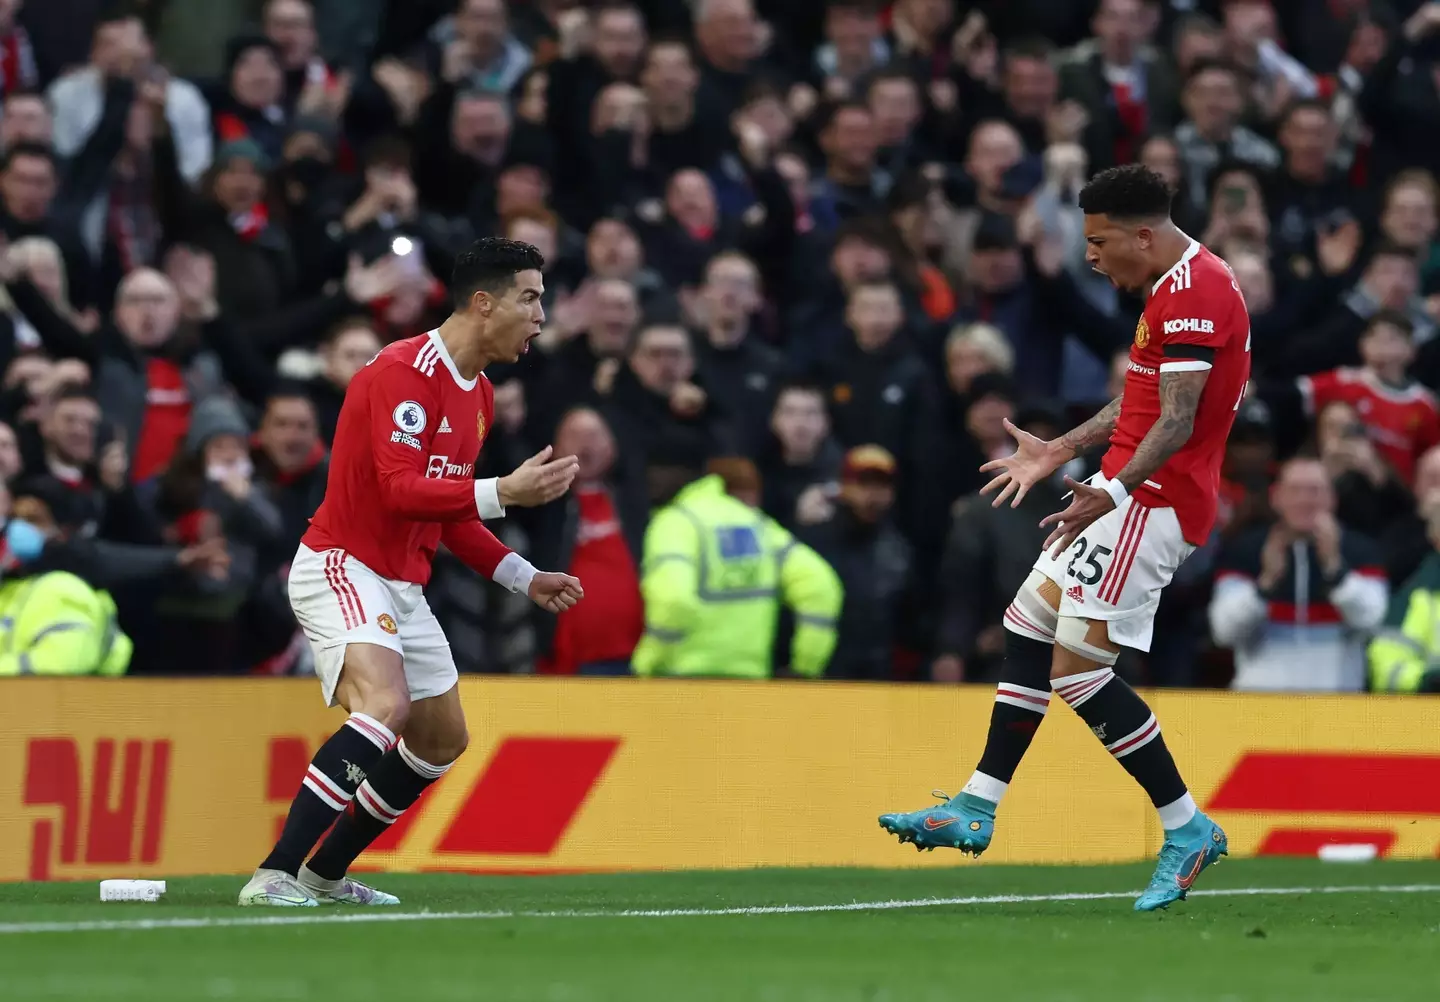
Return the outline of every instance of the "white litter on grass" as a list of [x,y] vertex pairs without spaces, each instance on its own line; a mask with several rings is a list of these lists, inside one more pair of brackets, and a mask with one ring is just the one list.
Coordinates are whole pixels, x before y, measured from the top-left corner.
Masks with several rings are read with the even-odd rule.
[[[468,921],[534,919],[595,919],[736,917],[918,909],[925,908],[1129,899],[1135,896],[1134,890],[1109,892],[1030,895],[1000,895],[911,899],[802,905],[772,905],[720,908],[589,910],[398,911],[389,909],[281,915],[244,915],[208,917],[58,922],[0,923],[0,935],[164,930],[432,921]],[[1345,894],[1419,894],[1440,893],[1440,884],[1207,889],[1189,892],[1191,897],[1295,896]]]
[[1359,843],[1357,844],[1329,844],[1321,846],[1318,851],[1318,858],[1323,861],[1349,863],[1368,862],[1378,858],[1378,846],[1372,843]]

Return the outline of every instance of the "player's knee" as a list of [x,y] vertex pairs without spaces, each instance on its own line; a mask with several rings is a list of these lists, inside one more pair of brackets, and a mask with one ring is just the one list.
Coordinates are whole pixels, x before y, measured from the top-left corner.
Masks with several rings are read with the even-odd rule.
[[446,766],[458,759],[468,747],[469,741],[468,729],[461,723],[457,728],[448,728],[442,731],[419,734],[407,734],[405,740],[407,749],[422,761],[437,766]]
[[344,665],[336,690],[337,701],[351,712],[361,712],[377,720],[397,734],[404,729],[409,719],[411,702],[402,659],[398,652],[372,644],[350,644],[346,651]]
[[[1013,632],[1044,642],[1053,642],[1057,621],[1057,609],[1059,601],[1060,587],[1039,571],[1033,569],[1017,592],[1011,606],[1005,613],[1005,625]],[[1055,595],[1048,594],[1052,589]]]
[[403,688],[386,687],[381,689],[373,690],[365,701],[364,712],[383,723],[395,734],[403,731],[409,719],[411,702],[408,692]]
[[1054,680],[1102,667],[1113,667],[1118,658],[1118,652],[1108,638],[1106,623],[1066,616],[1058,618],[1055,635],[1055,648],[1050,677]]

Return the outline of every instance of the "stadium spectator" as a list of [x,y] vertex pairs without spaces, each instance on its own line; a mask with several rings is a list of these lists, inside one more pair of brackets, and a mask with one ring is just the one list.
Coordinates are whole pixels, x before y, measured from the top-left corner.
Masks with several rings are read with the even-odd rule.
[[824,389],[812,384],[793,382],[780,387],[770,417],[771,444],[760,453],[759,469],[763,487],[761,508],[784,528],[794,531],[800,525],[816,522],[826,517],[838,487],[837,480],[844,452],[832,436]]
[[[1383,310],[1371,316],[1358,342],[1363,367],[1356,369],[1347,368],[1300,378],[1300,386],[1309,413],[1322,417],[1329,404],[1340,402],[1351,404],[1358,429],[1373,441],[1375,450],[1406,485],[1412,479],[1416,461],[1425,452],[1440,443],[1440,410],[1431,393],[1407,376],[1415,360],[1414,327],[1404,313]],[[1318,424],[1323,437],[1326,430],[1323,419]],[[1326,443],[1322,440],[1322,458]]]
[[154,50],[141,18],[120,7],[112,14],[102,15],[95,25],[89,65],[69,72],[50,85],[47,95],[54,118],[54,150],[63,160],[76,156],[90,139],[102,119],[106,91],[111,79],[156,84],[164,90],[164,115],[173,139],[178,169],[188,184],[195,184],[210,166],[213,149],[211,109],[193,83],[172,77],[155,60]]
[[[1004,648],[1002,618],[1017,588],[1026,579],[1047,533],[1038,526],[1041,517],[1058,509],[1064,489],[1058,475],[1053,480],[1035,485],[1018,507],[993,507],[985,496],[973,495],[957,499],[936,580],[939,594],[931,680],[944,683],[991,681],[998,672]],[[1036,407],[1016,415],[1016,427],[1047,440],[1064,432],[1064,416],[1052,408]]]
[[0,560],[0,631],[4,653],[0,655],[0,677],[23,675],[122,675],[129,667],[133,644],[117,625],[117,610],[111,597],[67,571],[46,568],[45,552],[58,527],[47,499],[49,491],[23,483],[17,484],[13,500],[3,487],[8,512],[4,532],[4,556]]
[[1427,550],[1428,541],[1426,508],[1431,500],[1440,496],[1440,446],[1423,455],[1417,463],[1410,508],[1390,523],[1379,538],[1387,577],[1393,590],[1398,589],[1418,568]]
[[894,456],[880,446],[862,445],[848,450],[841,468],[839,489],[828,517],[799,527],[796,537],[814,549],[837,573],[845,594],[834,656],[826,670],[826,678],[886,680],[894,678],[894,657],[914,585],[914,564],[910,545],[893,521],[897,464]]
[[1365,642],[1382,620],[1389,595],[1382,569],[1376,565],[1375,543],[1341,525],[1335,517],[1335,495],[1324,465],[1313,459],[1297,458],[1281,467],[1272,496],[1276,521],[1246,533],[1225,546],[1218,559],[1216,588],[1208,611],[1213,642],[1236,652],[1234,688],[1249,690],[1359,691],[1365,684]]
[[188,546],[223,538],[230,561],[223,574],[201,579],[198,584],[161,592],[155,605],[157,629],[146,653],[147,663],[162,674],[188,674],[198,650],[217,652],[220,674],[240,671],[240,613],[258,579],[261,551],[277,546],[283,528],[279,511],[255,486],[249,446],[249,428],[235,404],[217,395],[196,406],[181,450],[176,452],[163,473],[141,485],[142,497],[160,519],[162,536],[173,544]]
[[[518,364],[491,366],[496,418],[478,465],[499,468],[552,443],[565,415],[595,413],[617,441],[612,467],[603,476],[633,551],[647,524],[646,503],[674,495],[675,466],[738,453],[759,468],[762,507],[788,529],[838,524],[842,449],[876,443],[895,457],[893,524],[909,538],[914,589],[892,644],[938,679],[986,677],[1009,567],[1051,495],[1040,490],[1015,513],[972,503],[979,459],[1006,448],[1005,415],[1064,425],[1104,402],[1105,367],[1124,376],[1140,304],[1089,269],[1076,191],[1093,171],[1137,159],[1174,189],[1173,219],[1227,260],[1250,310],[1253,374],[1227,450],[1218,537],[1188,561],[1161,615],[1164,639],[1151,658],[1125,665],[1153,684],[1219,682],[1196,626],[1210,599],[1213,559],[1269,531],[1272,478],[1298,452],[1316,455],[1346,537],[1378,533],[1393,587],[1415,572],[1425,540],[1432,389],[1440,388],[1440,253],[1434,133],[1440,5],[1149,2],[958,4],[942,0],[785,5],[768,0],[573,3],[467,0],[384,5],[275,0],[214,6],[32,3],[0,6],[5,67],[0,95],[0,281],[0,475],[31,480],[61,475],[83,486],[50,552],[116,599],[139,673],[155,670],[158,594],[244,592],[228,670],[306,670],[279,594],[295,533],[315,503],[345,386],[382,345],[436,324],[454,257],[477,237],[503,233],[545,254],[544,332]],[[249,428],[253,491],[279,508],[283,532],[260,548],[252,577],[239,540],[165,546],[162,514],[134,493],[174,465],[196,412],[233,404]],[[430,591],[467,670],[527,671],[554,646],[516,596],[488,594],[452,555],[440,553]],[[496,525],[511,546],[561,556],[586,513],[557,510]],[[1256,665],[1264,627],[1241,647],[1242,677]]]
[[1398,693],[1440,693],[1440,637],[1435,628],[1440,619],[1440,610],[1436,604],[1440,599],[1440,497],[1432,494],[1421,503],[1429,550],[1424,552],[1420,565],[1404,582],[1391,601],[1382,628],[1370,643],[1368,652],[1371,691]]
[[761,486],[753,463],[743,458],[711,460],[708,474],[691,480],[698,471],[684,446],[660,454],[667,473],[684,485],[656,499],[661,503],[646,532],[641,583],[645,612],[645,631],[631,661],[635,674],[645,676],[769,678],[776,618],[782,604],[795,613],[795,629],[788,657],[782,653],[782,667],[797,676],[816,677],[823,673],[835,649],[837,621],[843,601],[842,586],[834,571],[811,549],[757,510]]
[[626,478],[617,463],[616,441],[600,412],[583,406],[563,415],[554,439],[560,454],[577,456],[580,465],[571,494],[562,503],[536,510],[536,558],[591,582],[589,596],[601,598],[580,615],[546,619],[546,629],[537,618],[538,670],[545,675],[629,675],[631,656],[643,630],[645,620],[639,570],[649,506],[642,484]]

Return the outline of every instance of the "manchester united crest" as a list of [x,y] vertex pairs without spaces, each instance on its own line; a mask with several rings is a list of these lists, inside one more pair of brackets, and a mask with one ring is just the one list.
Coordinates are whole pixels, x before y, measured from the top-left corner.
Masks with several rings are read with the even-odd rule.
[[1138,348],[1144,349],[1148,344],[1150,336],[1150,331],[1146,319],[1142,316],[1140,319],[1135,332],[1134,343]]
[[393,618],[388,613],[382,613],[377,618],[376,623],[385,633],[393,635],[398,634],[398,628]]
[[483,412],[477,414],[477,437],[482,442],[484,441],[486,430],[485,418]]

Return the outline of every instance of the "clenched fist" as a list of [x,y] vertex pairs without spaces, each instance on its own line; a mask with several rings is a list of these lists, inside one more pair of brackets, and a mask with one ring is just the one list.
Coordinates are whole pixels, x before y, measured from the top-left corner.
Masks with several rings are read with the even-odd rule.
[[544,610],[554,613],[559,613],[571,608],[585,596],[579,579],[566,574],[555,572],[540,572],[535,575],[528,590],[528,597]]

